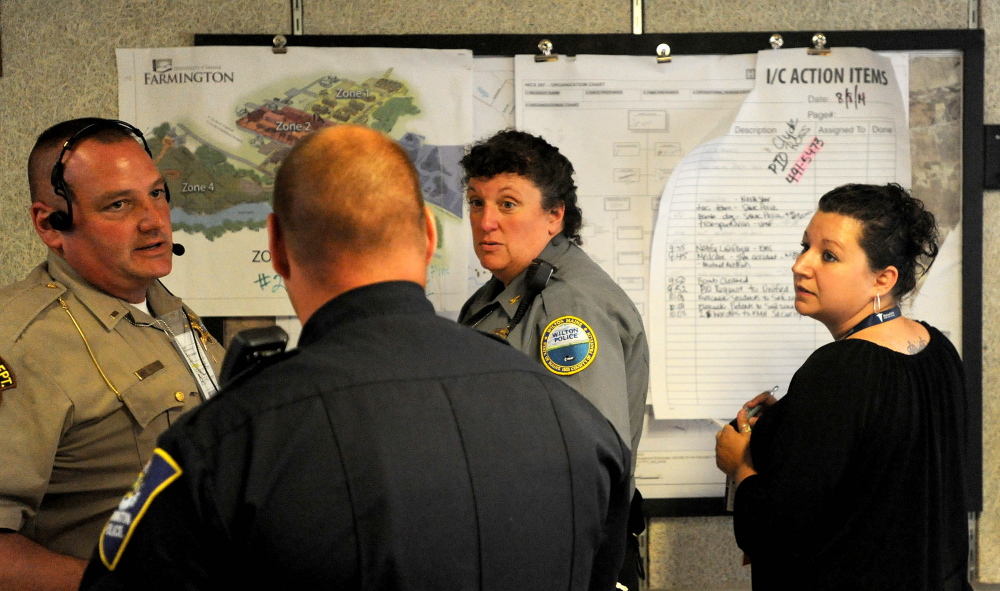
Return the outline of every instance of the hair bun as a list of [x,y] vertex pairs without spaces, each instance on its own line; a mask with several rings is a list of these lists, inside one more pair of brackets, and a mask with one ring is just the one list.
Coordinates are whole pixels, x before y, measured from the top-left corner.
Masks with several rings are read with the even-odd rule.
[[895,183],[884,185],[848,184],[834,189],[823,196],[818,204],[820,211],[848,216],[859,221],[863,227],[859,242],[866,255],[873,270],[881,270],[893,265],[899,273],[896,285],[891,292],[899,299],[913,290],[919,277],[926,273],[939,251],[938,241],[939,235],[934,215],[927,209],[922,201],[912,196],[906,189]]

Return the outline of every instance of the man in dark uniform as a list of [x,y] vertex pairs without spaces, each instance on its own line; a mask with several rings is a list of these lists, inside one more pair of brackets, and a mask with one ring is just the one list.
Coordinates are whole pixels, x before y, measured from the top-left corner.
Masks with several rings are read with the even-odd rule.
[[171,272],[173,248],[167,187],[138,129],[119,121],[85,117],[60,123],[41,133],[29,156],[28,169],[33,227],[49,250],[47,259],[22,280],[0,290],[0,426],[0,589],[76,589],[103,526],[152,453],[157,439],[181,413],[215,392],[215,368],[225,352],[208,334],[195,314],[156,280]]
[[438,317],[422,291],[436,241],[435,222],[420,196],[418,175],[402,149],[387,137],[364,127],[341,126],[306,137],[293,149],[278,173],[269,232],[273,263],[304,326],[298,351],[238,382],[165,433],[149,466],[108,524],[84,579],[84,588],[215,588],[219,587],[365,589],[612,589],[622,555],[628,504],[629,451],[605,418],[588,402],[512,347]]

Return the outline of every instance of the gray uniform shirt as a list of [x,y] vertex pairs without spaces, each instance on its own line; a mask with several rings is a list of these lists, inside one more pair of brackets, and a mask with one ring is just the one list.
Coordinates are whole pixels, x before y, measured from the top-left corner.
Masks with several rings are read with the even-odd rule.
[[[539,257],[556,268],[546,287],[534,300],[523,318],[507,337],[509,343],[545,365],[595,405],[611,423],[632,452],[632,471],[641,434],[649,379],[649,352],[641,317],[632,301],[616,282],[578,246],[561,234],[552,238]],[[460,313],[459,322],[485,332],[492,332],[507,326],[516,311],[525,286],[525,270],[506,287],[494,277],[468,300]],[[568,375],[555,370],[544,359],[542,341],[551,322],[568,316],[582,321],[596,339],[596,355],[581,369]],[[550,349],[552,338],[546,338]]]

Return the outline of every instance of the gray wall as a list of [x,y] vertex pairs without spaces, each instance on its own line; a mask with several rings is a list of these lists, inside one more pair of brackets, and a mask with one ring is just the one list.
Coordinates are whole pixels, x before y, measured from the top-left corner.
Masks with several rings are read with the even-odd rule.
[[[21,277],[45,254],[29,224],[24,162],[35,136],[47,126],[64,119],[86,115],[112,117],[117,115],[117,84],[114,49],[118,47],[161,47],[192,45],[194,33],[290,33],[290,1],[283,0],[0,0],[0,39],[4,71],[0,85],[0,285]],[[571,4],[515,0],[506,3],[462,0],[304,0],[306,34],[437,33],[627,33],[631,31],[630,0],[580,0]],[[968,20],[966,0],[906,0],[879,3],[868,0],[832,0],[804,4],[775,0],[645,0],[646,33],[691,32],[965,28]],[[748,588],[748,571],[739,566],[739,553],[732,539],[730,521],[724,518],[655,519],[650,528],[651,582],[652,588]],[[984,434],[985,510],[979,527],[980,580],[1000,584],[1000,429],[987,429]],[[995,425],[1000,417],[1000,284],[984,285],[984,424]],[[986,122],[1000,122],[1000,48],[995,45],[1000,24],[1000,3],[984,0],[980,24],[987,34],[986,85]],[[1000,277],[1000,193],[987,193],[984,198],[984,277]]]

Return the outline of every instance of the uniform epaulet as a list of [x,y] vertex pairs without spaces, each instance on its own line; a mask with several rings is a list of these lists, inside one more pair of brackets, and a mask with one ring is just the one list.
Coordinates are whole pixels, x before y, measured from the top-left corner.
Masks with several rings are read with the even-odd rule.
[[270,355],[262,358],[253,366],[232,377],[229,381],[224,384],[220,394],[237,388],[248,379],[256,375],[265,369],[277,363],[291,358],[299,353],[300,349],[294,349]]
[[46,281],[32,281],[34,273],[45,272],[37,268],[26,279],[11,285],[0,291],[0,344],[12,343],[17,340],[31,323],[44,310],[54,303],[57,299],[68,291],[67,287],[50,279]]

